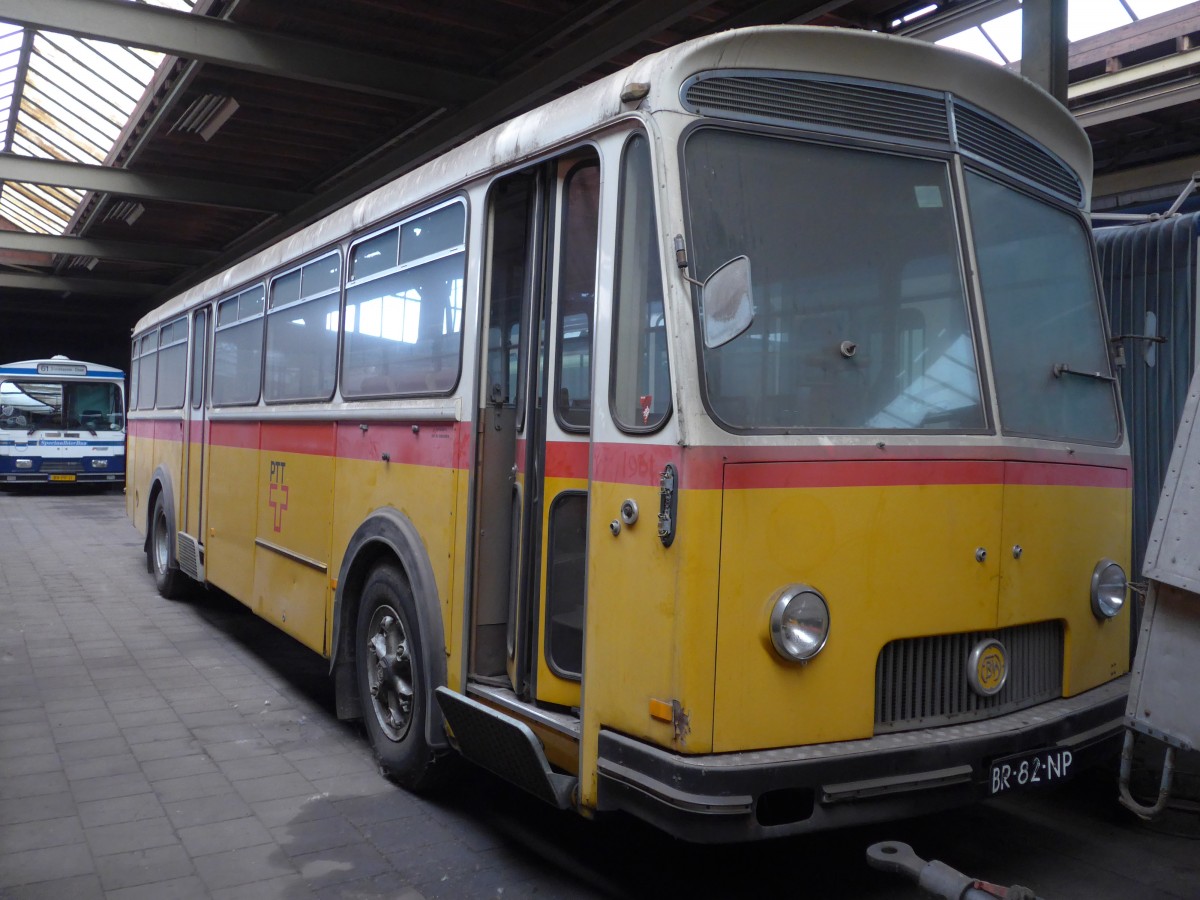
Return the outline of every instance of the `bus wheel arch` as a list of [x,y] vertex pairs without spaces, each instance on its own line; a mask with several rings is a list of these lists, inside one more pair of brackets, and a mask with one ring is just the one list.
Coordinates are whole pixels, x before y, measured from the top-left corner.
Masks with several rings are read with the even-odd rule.
[[160,467],[153,477],[147,504],[147,525],[144,549],[146,553],[148,571],[154,576],[157,590],[164,597],[169,599],[178,598],[182,594],[184,574],[179,569],[175,551],[175,505],[170,479]]
[[[434,786],[433,766],[448,744],[434,691],[446,682],[445,642],[438,596],[431,565],[417,531],[408,518],[398,511],[388,508],[374,512],[352,536],[340,569],[334,609],[331,671],[334,676],[337,713],[340,718],[362,717],[384,774],[415,790]],[[414,686],[412,721],[390,729],[369,689],[368,655],[375,656],[395,649],[397,640],[408,641],[409,662],[388,655],[388,662],[407,672]],[[384,634],[367,635],[366,630],[383,628]]]

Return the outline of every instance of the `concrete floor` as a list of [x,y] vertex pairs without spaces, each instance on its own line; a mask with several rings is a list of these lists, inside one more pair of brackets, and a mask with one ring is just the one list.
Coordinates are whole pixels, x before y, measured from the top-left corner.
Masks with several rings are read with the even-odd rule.
[[1044,898],[1200,898],[1200,815],[1173,809],[1159,823],[1143,824],[1118,807],[1112,773],[1089,775],[1050,792],[1016,796],[953,812],[879,826],[746,846],[700,847],[683,844],[623,816],[590,821],[549,808],[464,763],[450,789],[435,799],[416,798],[380,778],[360,728],[336,721],[324,662],[217,591],[174,602],[159,599],[119,493],[0,492],[0,898],[399,898],[784,897],[921,898],[920,889],[865,865],[865,848],[878,840],[906,841],[921,855],[998,884],[1025,884]]

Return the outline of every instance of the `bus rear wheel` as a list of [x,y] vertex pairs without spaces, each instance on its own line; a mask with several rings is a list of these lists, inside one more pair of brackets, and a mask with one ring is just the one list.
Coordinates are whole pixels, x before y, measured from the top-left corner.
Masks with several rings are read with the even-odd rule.
[[163,598],[173,599],[181,596],[183,585],[183,575],[174,563],[171,545],[174,539],[174,530],[167,518],[162,492],[155,498],[150,527],[151,533],[147,551],[149,556],[150,566],[155,578],[157,590]]
[[427,791],[437,786],[445,769],[444,758],[430,747],[426,738],[426,725],[429,714],[424,649],[418,628],[415,601],[407,580],[394,565],[384,565],[373,569],[363,588],[356,628],[356,670],[364,723],[382,773],[391,780],[413,791]]

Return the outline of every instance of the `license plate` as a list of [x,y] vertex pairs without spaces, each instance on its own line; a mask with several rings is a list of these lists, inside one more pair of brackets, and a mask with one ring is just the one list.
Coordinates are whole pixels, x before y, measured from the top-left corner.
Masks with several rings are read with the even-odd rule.
[[1073,772],[1073,754],[1067,749],[1042,749],[1001,758],[992,763],[990,773],[990,792],[992,796],[1014,790],[1023,790],[1056,784],[1069,778]]
[[49,481],[72,482],[76,480],[75,474],[53,474],[49,476]]

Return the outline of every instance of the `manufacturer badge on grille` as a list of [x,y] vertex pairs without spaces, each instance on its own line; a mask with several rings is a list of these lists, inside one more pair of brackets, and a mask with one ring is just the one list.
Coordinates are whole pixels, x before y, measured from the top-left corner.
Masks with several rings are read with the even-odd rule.
[[997,694],[1003,687],[1006,681],[1008,672],[1007,653],[1002,643],[995,639],[990,638],[979,642],[972,650],[967,661],[967,676],[970,686],[977,694],[987,697]]

